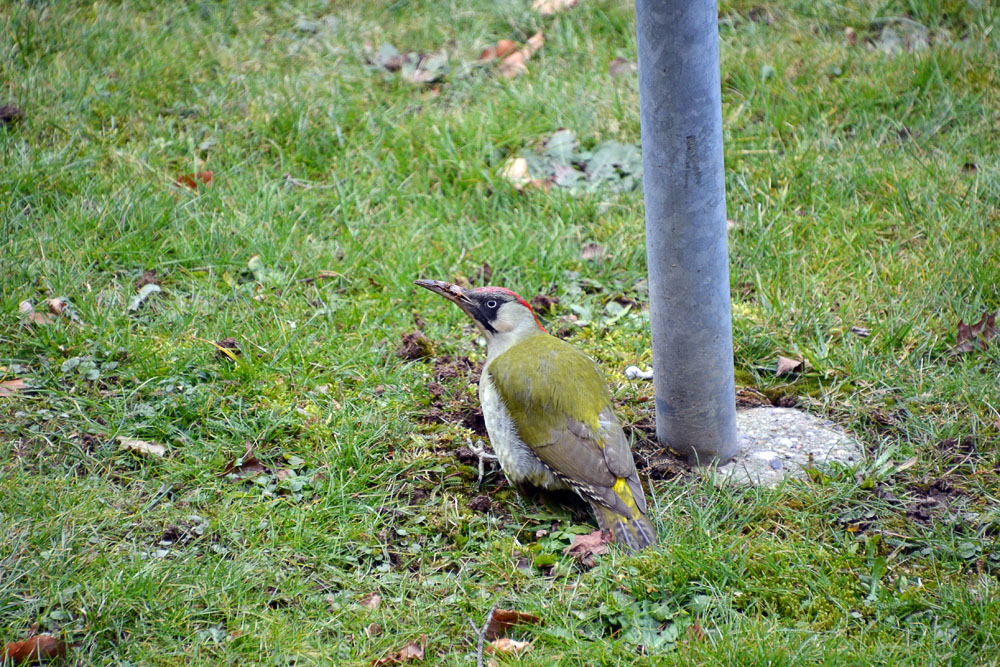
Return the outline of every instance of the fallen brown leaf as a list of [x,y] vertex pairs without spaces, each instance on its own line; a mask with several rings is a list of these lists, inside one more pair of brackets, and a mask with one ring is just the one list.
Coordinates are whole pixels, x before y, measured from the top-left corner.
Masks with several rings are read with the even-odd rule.
[[17,378],[13,379],[0,381],[0,397],[13,395],[18,392],[23,391],[27,388],[23,379]]
[[478,59],[481,62],[487,62],[498,58],[502,58],[517,50],[517,43],[512,40],[506,39],[500,39],[495,45],[488,47],[481,52]]
[[210,186],[214,179],[214,172],[210,171],[201,171],[196,173],[181,175],[175,180],[178,185],[187,187],[191,189],[198,189],[199,184],[206,186]]
[[583,245],[581,249],[581,258],[585,260],[593,260],[598,261],[604,256],[604,248],[600,245],[594,242],[590,242]]
[[48,307],[51,313],[61,316],[65,307],[68,303],[66,299],[62,298],[51,298],[46,301]]
[[484,636],[488,639],[495,639],[500,637],[509,629],[515,625],[520,624],[528,624],[532,625],[541,623],[541,618],[532,614],[512,610],[496,609],[485,631]]
[[776,375],[781,375],[801,371],[803,366],[803,360],[800,358],[795,359],[781,356],[779,354],[776,371]]
[[364,607],[371,610],[377,610],[381,603],[382,598],[378,593],[372,592],[365,595],[359,602]]
[[992,313],[984,312],[979,321],[974,324],[965,324],[963,320],[959,320],[955,347],[952,349],[956,353],[968,353],[978,349],[985,350],[990,342],[998,336],[996,325],[997,312]]
[[18,309],[23,321],[28,324],[45,325],[51,325],[54,321],[51,316],[35,311],[33,306],[30,302],[25,300],[19,303]]
[[19,642],[13,642],[6,644],[2,654],[0,654],[0,662],[11,661],[15,664],[25,664],[31,662],[39,662],[56,659],[66,655],[66,646],[63,640],[44,633]]
[[151,269],[144,272],[144,274],[136,281],[135,288],[137,291],[148,284],[155,284],[159,285],[160,283],[155,269]]
[[637,64],[622,57],[617,57],[610,61],[608,67],[609,75],[613,78],[617,78],[622,75],[637,71]]
[[540,31],[528,39],[524,47],[517,51],[506,56],[501,62],[499,68],[501,75],[507,78],[513,78],[527,72],[526,62],[541,48],[545,41],[543,33]]
[[162,445],[141,440],[121,436],[116,437],[121,444],[121,448],[130,451],[140,454],[162,457],[166,455],[166,448]]
[[534,0],[532,4],[532,9],[538,12],[543,18],[571,8],[577,5],[579,0]]
[[529,652],[533,649],[533,644],[529,641],[518,641],[503,637],[490,642],[485,646],[486,652],[490,653],[509,654],[519,656]]
[[251,445],[247,442],[245,454],[241,457],[229,461],[222,472],[216,476],[223,477],[232,474],[238,479],[244,479],[254,477],[260,474],[267,473],[267,469],[257,458],[252,452]]
[[373,667],[381,667],[387,665],[400,665],[412,661],[423,661],[426,643],[426,636],[422,634],[419,639],[419,645],[415,642],[410,642],[394,654],[387,655],[372,662]]
[[564,554],[570,555],[577,559],[584,566],[590,568],[596,566],[595,556],[606,554],[608,551],[608,545],[612,540],[610,534],[605,534],[604,531],[598,530],[588,534],[575,536],[573,544],[564,549]]

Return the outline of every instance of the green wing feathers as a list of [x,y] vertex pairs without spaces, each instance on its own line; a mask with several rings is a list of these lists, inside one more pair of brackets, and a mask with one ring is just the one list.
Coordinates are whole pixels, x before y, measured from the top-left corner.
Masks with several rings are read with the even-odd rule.
[[551,336],[542,334],[515,345],[492,361],[489,370],[495,386],[510,414],[519,437],[545,464],[573,486],[592,506],[602,528],[611,530],[617,540],[632,549],[639,549],[655,541],[655,533],[646,516],[646,503],[627,438],[613,412],[610,393],[603,375],[591,359],[571,345]]

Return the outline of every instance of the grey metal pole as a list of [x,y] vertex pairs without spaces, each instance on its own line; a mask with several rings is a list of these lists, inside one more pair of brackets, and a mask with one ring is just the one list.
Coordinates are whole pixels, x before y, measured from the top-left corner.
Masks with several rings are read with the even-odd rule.
[[727,244],[717,10],[716,0],[636,0],[641,131],[657,433],[658,442],[686,454],[696,463],[726,462],[738,452]]

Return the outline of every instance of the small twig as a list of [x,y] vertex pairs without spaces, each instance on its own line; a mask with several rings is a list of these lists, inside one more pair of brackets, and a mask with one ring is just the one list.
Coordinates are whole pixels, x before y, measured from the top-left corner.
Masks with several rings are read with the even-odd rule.
[[474,621],[470,618],[469,621],[474,630],[477,634],[477,647],[476,651],[477,667],[483,667],[483,654],[485,638],[486,633],[492,621],[494,615],[498,607],[498,603],[494,603],[486,618],[485,622],[481,629],[476,628]]
[[297,280],[300,283],[312,283],[318,280],[334,278],[343,278],[342,274],[334,271],[327,270],[323,270],[315,276],[305,278]]

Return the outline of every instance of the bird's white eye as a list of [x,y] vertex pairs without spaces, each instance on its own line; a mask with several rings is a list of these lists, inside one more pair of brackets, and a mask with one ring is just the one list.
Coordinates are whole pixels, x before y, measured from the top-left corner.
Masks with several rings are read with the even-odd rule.
[[495,300],[491,300],[486,303],[487,308],[493,309],[497,307],[497,303]]

